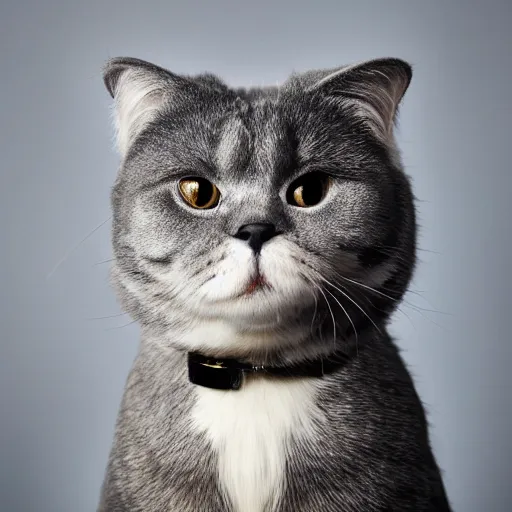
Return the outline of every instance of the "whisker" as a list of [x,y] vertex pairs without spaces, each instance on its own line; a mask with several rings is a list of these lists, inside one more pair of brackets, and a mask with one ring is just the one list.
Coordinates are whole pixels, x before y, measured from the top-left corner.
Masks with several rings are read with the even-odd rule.
[[86,236],[79,242],[74,246],[70,248],[47,275],[46,278],[48,281],[52,276],[58,269],[68,258],[76,249],[96,232],[103,226],[112,219],[112,215],[97,226]]
[[[377,245],[376,248],[379,249],[388,249],[392,251],[397,251],[401,249],[402,248],[395,246],[387,245],[383,244],[385,245]],[[438,255],[442,255],[442,253],[438,251],[416,247],[416,251],[421,252],[430,253]]]
[[[415,330],[416,328],[409,315],[407,315],[397,304],[396,309],[396,310],[404,316],[408,321]],[[365,301],[369,303],[372,308],[376,308],[375,307],[373,303],[369,297],[365,294],[361,292],[361,296]],[[336,272],[336,275],[341,278],[345,277]],[[390,297],[389,298],[395,302],[399,302],[397,300]],[[354,293],[357,291],[352,289],[351,291]],[[361,284],[362,286],[362,283],[354,282],[356,284]],[[364,286],[362,287],[364,288],[368,288],[370,287]],[[377,291],[375,290],[371,289],[373,290],[371,291]],[[347,288],[347,292],[349,291]]]
[[104,264],[114,261],[114,258],[109,258],[111,259],[108,259],[95,263],[92,265],[93,267]]
[[356,351],[358,354],[358,334],[354,324],[350,316],[347,311],[336,297],[330,291],[326,289],[326,292],[330,294],[338,304],[343,311],[346,316],[351,324],[352,327],[355,335],[356,345]]
[[[440,311],[433,309],[429,309],[418,306],[408,301],[404,298],[396,299],[362,283],[355,281],[349,279],[339,273],[334,271],[338,277],[357,285],[368,289],[373,292],[383,296],[395,302],[400,302],[421,314],[421,311],[433,313],[448,316],[454,316],[450,313]],[[393,252],[382,251],[387,255],[392,256],[402,261],[407,262],[406,258]],[[377,248],[384,249],[388,249],[394,251],[398,249],[396,246],[382,245]],[[430,302],[419,294],[421,293],[411,290],[407,290],[407,292],[421,297],[427,302]],[[435,254],[443,254],[439,252],[420,248],[416,249],[423,252],[431,252]],[[398,312],[399,311],[410,321],[410,319],[401,309],[397,307]],[[306,266],[316,272],[310,265]],[[318,254],[312,253],[316,256],[320,256]],[[435,322],[432,323],[439,325]],[[382,289],[387,290],[384,287]]]
[[[424,296],[425,290],[420,290],[416,291],[411,289],[407,289],[404,294],[404,296],[408,294],[414,295],[422,299],[426,302],[433,308],[433,307],[429,300]],[[450,313],[439,311],[432,309],[431,310],[423,308],[420,306],[415,305],[411,303],[405,299],[400,299],[404,304],[421,309],[428,312],[432,312],[443,315],[452,316]],[[392,292],[393,290],[384,286],[381,286],[380,289],[386,291]],[[397,299],[392,299],[395,300]]]
[[[422,311],[418,309],[414,310],[413,308],[413,312],[414,311],[420,315],[425,319],[431,322],[431,323],[444,330],[446,328],[432,319],[425,315],[424,315]],[[426,310],[424,311],[428,311],[430,310]]]
[[[400,302],[400,300],[392,297],[378,290],[358,281],[355,281],[339,274],[338,275],[339,277],[351,283],[367,289],[374,293],[382,296],[394,302]],[[452,316],[451,314],[439,311],[427,309],[416,305],[409,302],[401,298],[401,302],[402,302],[418,312],[422,311],[435,313],[448,316]]]
[[[434,310],[433,304],[423,295],[427,292],[425,290],[421,290],[415,291],[416,290],[407,289],[404,295],[410,294],[415,296],[421,299],[427,303],[431,309],[431,311],[441,315],[452,316],[454,316],[451,314],[446,312],[438,311]],[[382,289],[387,290],[384,286]]]
[[313,336],[313,328],[317,313],[318,299],[316,294],[314,292],[313,295],[315,302],[315,307],[312,320],[311,322],[310,331]]
[[136,323],[136,320],[134,320],[130,322],[129,323],[118,326],[113,327],[109,328],[106,328],[105,331],[108,331],[120,329],[131,325]]
[[129,314],[124,312],[122,313],[111,315],[98,317],[94,317],[88,318],[85,320],[91,321],[108,319],[120,317]]
[[346,293],[323,277],[322,278],[327,284],[331,286],[337,290],[344,296],[349,300],[367,317],[377,330],[381,335],[383,333],[380,329],[373,320],[363,308],[354,300]]
[[[450,314],[419,307],[407,301],[402,299],[402,302],[407,306],[435,325],[442,329],[445,328],[430,318],[423,314],[423,311],[428,312],[436,313],[449,316],[454,316]],[[375,289],[364,284],[350,279],[340,275],[341,278],[367,289],[377,294],[385,297],[395,302],[396,303],[400,301]],[[403,314],[411,321],[407,315],[398,307],[396,308]]]
[[[412,327],[416,330],[416,328],[410,316],[405,313],[398,305],[396,305],[396,310],[405,317]],[[353,284],[360,285],[362,288],[366,288],[379,293],[378,291],[354,280]],[[361,297],[366,301],[373,307],[374,306],[371,300],[365,294],[361,293]],[[351,280],[342,275],[338,272],[333,269],[331,270],[340,278],[347,280],[351,283]],[[304,265],[316,274],[319,274],[314,268],[307,264]],[[385,296],[396,303],[399,301],[391,297]]]
[[429,253],[437,255],[442,255],[442,253],[438,251],[431,250],[420,248],[416,248],[417,251],[422,252]]
[[323,296],[330,312],[333,324],[333,347],[335,350],[336,346],[336,323],[334,315],[332,309],[328,300],[321,287],[316,284],[313,280],[309,281],[316,287],[317,287],[320,292]]

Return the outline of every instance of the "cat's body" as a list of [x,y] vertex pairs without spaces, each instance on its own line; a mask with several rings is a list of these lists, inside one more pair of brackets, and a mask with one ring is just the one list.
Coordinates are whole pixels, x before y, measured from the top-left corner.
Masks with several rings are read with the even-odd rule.
[[[378,347],[366,347],[352,364],[321,382],[252,381],[247,387],[226,397],[224,391],[190,387],[186,372],[186,358],[180,353],[164,353],[150,342],[143,347],[129,379],[119,421],[117,438],[100,510],[107,512],[163,511],[176,512],[214,512],[240,511],[319,512],[369,511],[432,512],[449,511],[437,467],[430,453],[425,420],[411,382],[390,339],[383,338]],[[233,501],[244,504],[242,508],[230,508],[219,489],[225,490]],[[272,504],[273,492],[280,498],[275,507],[262,507],[266,500]]]
[[[409,281],[414,264],[414,212],[408,182],[402,173],[390,130],[396,107],[409,82],[410,71],[402,61],[380,61],[340,71],[307,73],[286,88],[257,92],[230,91],[213,77],[183,78],[141,61],[117,59],[108,66],[105,81],[118,103],[118,139],[124,162],[113,194],[115,263],[114,278],[126,308],[143,324],[141,349],[128,380],[99,508],[99,512],[449,512],[449,507],[438,468],[431,453],[424,411],[404,364],[386,330],[386,322]],[[218,390],[191,384],[187,371],[187,350],[219,358],[232,356],[255,365],[291,365],[310,360],[329,360],[339,351],[349,357],[322,377],[247,375],[239,390]],[[207,210],[193,210],[178,198],[198,184],[215,195],[210,185],[183,179],[197,175],[215,181],[222,193],[222,201],[207,203]],[[328,168],[334,175],[328,189],[315,172]],[[242,230],[246,226],[261,226],[257,236]],[[340,94],[344,95],[341,103],[325,96]],[[369,104],[359,109],[366,96]]]

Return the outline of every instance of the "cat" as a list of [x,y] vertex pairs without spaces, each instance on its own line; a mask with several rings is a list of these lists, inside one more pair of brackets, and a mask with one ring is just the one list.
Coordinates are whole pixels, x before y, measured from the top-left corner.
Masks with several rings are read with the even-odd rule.
[[415,267],[416,230],[414,201],[409,180],[403,170],[394,134],[398,108],[412,77],[411,65],[397,58],[383,58],[331,69],[295,73],[279,87],[232,89],[214,75],[183,76],[135,58],[114,58],[104,68],[104,83],[113,98],[120,168],[112,193],[114,262],[111,277],[123,307],[141,326],[141,344],[125,389],[98,510],[102,512],[445,512],[450,509],[442,477],[431,449],[424,409],[408,372],[385,327],[406,290]]

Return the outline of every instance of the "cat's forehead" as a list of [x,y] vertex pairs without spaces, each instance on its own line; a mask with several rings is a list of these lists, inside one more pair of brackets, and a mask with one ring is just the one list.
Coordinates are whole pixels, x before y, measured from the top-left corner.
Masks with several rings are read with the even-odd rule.
[[[294,132],[291,126],[289,118],[275,101],[267,100],[260,100],[247,105],[247,108],[238,110],[224,119],[215,138],[215,163],[220,173],[235,177],[246,174],[246,170],[254,170],[260,175],[271,175],[276,172],[286,172],[295,157],[296,148]],[[237,104],[243,104],[240,99]]]
[[247,166],[250,160],[254,144],[254,135],[248,124],[248,119],[244,118],[243,114],[238,111],[225,117],[218,125],[215,136],[212,141],[214,146],[212,153],[214,162],[216,169],[223,174],[235,174]]
[[214,147],[215,163],[220,173],[231,176],[246,175],[246,171],[253,171],[259,175],[285,175],[306,164],[317,165],[337,165],[342,160],[349,158],[355,139],[349,120],[345,121],[338,108],[337,115],[339,123],[326,122],[325,115],[329,115],[319,104],[317,109],[305,108],[304,104],[295,98],[287,98],[284,94],[281,99],[276,97],[260,98],[247,103],[247,108],[223,116],[221,123],[216,124],[216,132],[212,140]]

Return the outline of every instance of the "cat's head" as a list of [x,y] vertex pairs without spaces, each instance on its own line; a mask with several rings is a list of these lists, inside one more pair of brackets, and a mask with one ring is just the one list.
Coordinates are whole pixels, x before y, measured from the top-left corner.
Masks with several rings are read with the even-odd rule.
[[342,68],[294,75],[280,87],[250,90],[230,89],[213,75],[180,76],[144,61],[119,57],[106,64],[104,80],[115,101],[117,144],[123,161],[113,192],[115,265],[112,273],[125,308],[149,331],[165,343],[205,352],[245,355],[300,350],[306,352],[332,348],[334,332],[339,342],[368,327],[385,321],[405,291],[414,266],[415,232],[414,208],[409,184],[402,170],[392,131],[398,106],[411,80],[411,67],[399,59],[380,59]]

